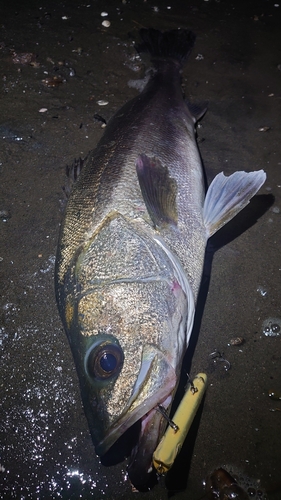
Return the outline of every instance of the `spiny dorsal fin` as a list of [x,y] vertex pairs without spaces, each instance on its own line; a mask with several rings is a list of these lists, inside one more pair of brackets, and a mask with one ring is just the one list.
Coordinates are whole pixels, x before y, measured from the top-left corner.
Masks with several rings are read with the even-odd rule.
[[136,161],[136,169],[141,190],[148,212],[155,226],[158,227],[164,226],[168,224],[175,225],[177,224],[177,210],[176,206],[177,184],[175,180],[169,176],[169,172],[167,167],[163,166],[158,158],[149,158],[146,154],[141,154]]
[[266,173],[262,170],[251,172],[238,171],[227,177],[221,172],[215,177],[210,185],[205,198],[203,216],[204,214],[204,221],[208,236],[211,236],[236,215],[248,204],[250,200],[257,192],[266,180]]

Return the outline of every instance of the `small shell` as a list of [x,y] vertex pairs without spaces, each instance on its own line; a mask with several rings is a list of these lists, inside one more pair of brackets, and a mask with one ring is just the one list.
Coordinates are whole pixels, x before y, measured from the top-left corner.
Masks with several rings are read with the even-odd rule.
[[269,131],[271,127],[265,126],[266,127],[261,127],[258,129],[260,132],[264,132]]
[[104,11],[102,12],[101,13],[101,17],[107,17],[108,15],[108,13]]
[[242,337],[237,337],[235,338],[234,338],[230,340],[228,345],[233,346],[238,346],[242,345],[245,341]]
[[97,104],[100,106],[104,106],[108,105],[108,101],[103,100],[99,100],[98,102],[97,100]]
[[111,21],[105,20],[102,22],[102,26],[106,27],[106,28],[110,27],[111,23],[109,22]]

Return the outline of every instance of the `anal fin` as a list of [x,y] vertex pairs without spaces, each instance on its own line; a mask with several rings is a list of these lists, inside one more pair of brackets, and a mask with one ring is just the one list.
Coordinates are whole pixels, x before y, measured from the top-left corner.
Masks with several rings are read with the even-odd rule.
[[227,177],[221,172],[215,177],[210,185],[206,195],[203,213],[205,226],[209,237],[211,236],[236,215],[248,204],[250,200],[257,192],[266,180],[266,173],[262,170],[251,172],[238,171]]

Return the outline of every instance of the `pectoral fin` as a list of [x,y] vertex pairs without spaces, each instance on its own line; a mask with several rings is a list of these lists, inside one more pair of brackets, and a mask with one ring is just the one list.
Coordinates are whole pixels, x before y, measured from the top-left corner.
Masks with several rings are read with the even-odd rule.
[[144,154],[141,154],[136,161],[136,169],[143,198],[145,202],[147,210],[155,226],[160,227],[167,224],[176,225],[177,223],[177,210],[176,206],[177,184],[175,180],[169,176],[169,172],[167,167],[163,166],[158,158],[150,158]]
[[262,170],[247,173],[243,171],[236,172],[227,178],[222,172],[215,177],[210,185],[206,195],[203,214],[208,237],[211,236],[236,215],[245,207],[260,188],[266,180],[266,173]]

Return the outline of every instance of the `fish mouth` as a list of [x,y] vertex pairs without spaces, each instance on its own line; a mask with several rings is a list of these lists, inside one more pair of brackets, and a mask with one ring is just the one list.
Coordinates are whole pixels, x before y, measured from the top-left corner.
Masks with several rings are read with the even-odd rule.
[[152,456],[165,430],[166,422],[162,415],[158,410],[159,404],[167,410],[170,406],[177,382],[177,378],[175,370],[165,355],[156,347],[152,345],[146,345],[143,349],[141,368],[131,396],[125,408],[120,416],[108,430],[106,434],[96,447],[96,453],[101,456],[105,455],[119,438],[132,426],[138,421],[140,421],[141,426],[138,442],[132,451],[130,463],[128,467],[128,471],[131,481],[137,489],[144,489],[152,470]]

